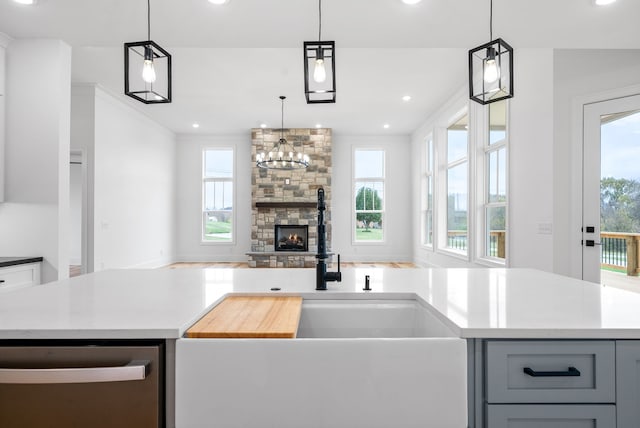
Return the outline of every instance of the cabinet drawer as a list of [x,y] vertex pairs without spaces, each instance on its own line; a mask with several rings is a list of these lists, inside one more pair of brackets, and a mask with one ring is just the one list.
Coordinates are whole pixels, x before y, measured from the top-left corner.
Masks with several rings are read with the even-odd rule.
[[594,428],[616,428],[615,405],[528,405],[487,405],[487,426],[493,428]]
[[40,270],[39,263],[32,263],[30,264],[26,264],[2,268],[0,268],[0,291],[14,289],[26,286],[35,285],[40,283]]
[[487,399],[489,403],[615,403],[615,346],[613,341],[488,341],[486,350]]

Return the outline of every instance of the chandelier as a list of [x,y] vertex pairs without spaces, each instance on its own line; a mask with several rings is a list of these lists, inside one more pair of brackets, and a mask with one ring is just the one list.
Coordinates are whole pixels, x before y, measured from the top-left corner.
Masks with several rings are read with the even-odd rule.
[[296,152],[293,146],[284,137],[284,126],[283,122],[284,112],[284,104],[285,96],[280,96],[282,116],[281,122],[280,137],[279,141],[274,145],[273,149],[266,154],[263,152],[256,156],[256,166],[262,168],[284,170],[302,169],[309,167],[309,157],[301,152]]

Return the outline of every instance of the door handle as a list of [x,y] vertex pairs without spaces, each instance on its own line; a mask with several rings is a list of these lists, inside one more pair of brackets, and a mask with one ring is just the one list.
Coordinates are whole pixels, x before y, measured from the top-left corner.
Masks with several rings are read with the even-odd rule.
[[78,383],[116,382],[121,381],[144,380],[150,371],[150,361],[146,360],[134,360],[123,366],[78,368],[22,369],[4,368],[0,368],[0,384],[55,384]]
[[585,243],[586,246],[589,247],[594,247],[596,245],[602,245],[601,243],[597,243],[593,240],[586,240]]

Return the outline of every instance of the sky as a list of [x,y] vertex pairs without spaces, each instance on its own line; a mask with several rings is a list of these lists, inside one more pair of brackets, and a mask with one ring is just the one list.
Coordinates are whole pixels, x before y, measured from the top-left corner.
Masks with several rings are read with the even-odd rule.
[[631,115],[615,121],[602,125],[601,130],[601,177],[607,177],[622,178],[640,180],[640,110]]

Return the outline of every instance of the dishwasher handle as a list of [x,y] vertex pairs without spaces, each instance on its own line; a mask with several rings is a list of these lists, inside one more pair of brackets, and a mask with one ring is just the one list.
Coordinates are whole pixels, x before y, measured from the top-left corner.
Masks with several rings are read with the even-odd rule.
[[56,384],[79,383],[115,382],[124,381],[144,380],[150,372],[150,361],[146,360],[134,360],[123,366],[78,368],[21,369],[7,368],[0,368],[0,384]]

